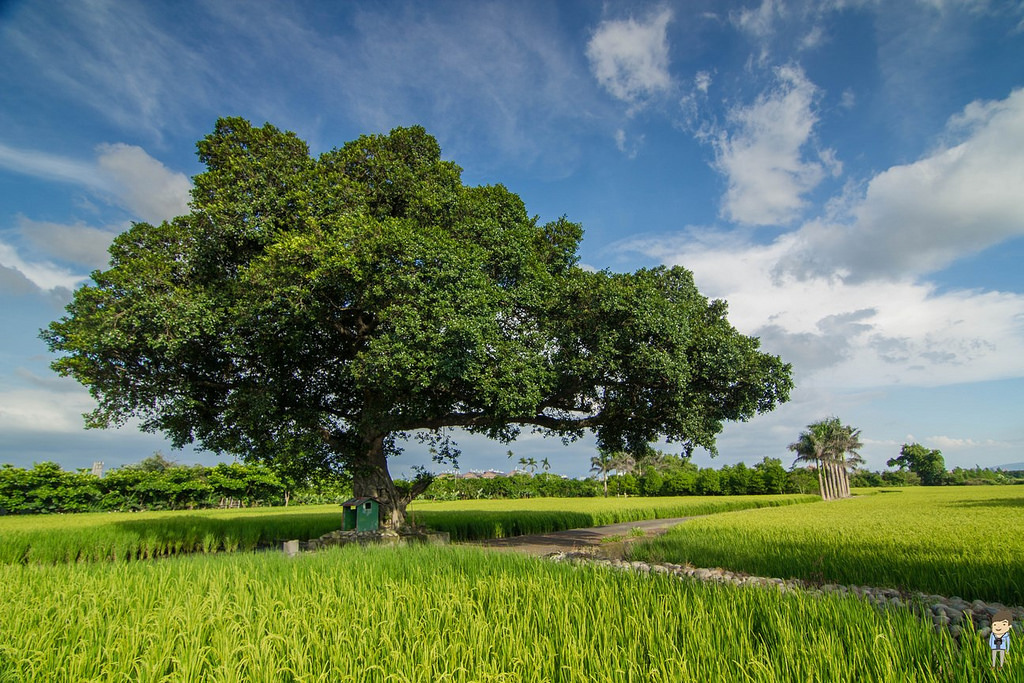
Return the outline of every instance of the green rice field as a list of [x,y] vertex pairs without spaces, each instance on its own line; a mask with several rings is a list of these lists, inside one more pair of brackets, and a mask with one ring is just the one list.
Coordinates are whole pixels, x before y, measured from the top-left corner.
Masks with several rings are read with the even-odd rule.
[[[290,539],[308,540],[341,527],[341,508],[337,505],[284,508],[50,515],[0,516],[0,564],[46,564],[88,561],[147,559],[181,554],[244,551]],[[715,512],[816,501],[816,496],[789,495],[785,496],[736,496],[728,497],[524,499],[451,502],[421,501],[410,506],[412,522],[450,533],[454,540],[476,540],[656,518],[681,517]]]
[[462,547],[364,549],[349,547],[289,558],[279,554],[231,554],[174,558],[159,562],[0,566],[0,681],[352,681],[508,681],[672,681],[1000,681],[989,672],[987,645],[978,638],[968,638],[962,647],[905,611],[879,611],[859,600],[696,583],[663,577],[549,563],[539,559]]
[[[966,630],[959,643],[905,609],[879,610],[857,597],[713,584],[589,565],[575,566],[473,547],[335,548],[290,558],[279,552],[190,554],[181,529],[210,534],[210,549],[242,548],[253,539],[305,528],[310,536],[339,525],[338,506],[310,508],[0,518],[0,649],[0,681],[340,681],[345,682],[526,681],[992,681],[1024,679],[1024,660],[1009,652],[1006,671],[991,671],[987,641]],[[911,488],[841,501],[791,505],[808,497],[489,501],[416,504],[416,522],[448,525],[458,534],[508,534],[519,529],[511,518],[531,520],[526,526],[610,522],[716,513],[686,522],[661,539],[636,546],[646,558],[845,583],[898,586],[1018,604],[1024,579],[1019,568],[1024,487],[972,488]],[[124,553],[83,552],[90,542],[120,539]],[[736,510],[735,505],[765,504],[771,498],[781,507]],[[177,552],[183,556],[145,561]]]
[[638,559],[727,568],[760,575],[834,583],[890,587],[1024,606],[1024,486],[913,487],[804,506],[735,512],[689,521],[659,538],[634,547],[631,552]]

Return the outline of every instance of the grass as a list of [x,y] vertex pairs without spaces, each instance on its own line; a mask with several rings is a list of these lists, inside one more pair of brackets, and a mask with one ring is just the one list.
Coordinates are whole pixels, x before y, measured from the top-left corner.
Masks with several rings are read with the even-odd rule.
[[639,543],[629,551],[633,558],[734,569],[754,574],[823,582],[890,587],[1019,605],[1024,604],[1024,537],[1018,531],[1024,527],[1024,487],[1020,486],[908,488],[886,493],[792,508],[764,509],[730,513],[687,522],[657,539]]
[[[181,554],[244,551],[290,539],[308,540],[341,527],[341,510],[337,504],[305,507],[127,513],[97,513],[0,517],[0,564],[48,564],[113,560],[118,561],[172,556]],[[712,498],[544,499],[414,503],[410,510],[413,521],[450,533],[454,540],[474,540],[546,532],[627,521],[706,514],[711,512],[813,501],[813,496],[741,496]]]
[[479,549],[426,547],[398,549],[343,548],[290,558],[277,554],[180,557],[163,562],[42,566],[0,565],[0,680],[90,681],[95,680],[188,681],[674,681],[990,681],[987,646],[978,638],[967,639],[964,650],[905,611],[880,612],[855,598],[823,597],[700,583],[586,567],[579,568]]

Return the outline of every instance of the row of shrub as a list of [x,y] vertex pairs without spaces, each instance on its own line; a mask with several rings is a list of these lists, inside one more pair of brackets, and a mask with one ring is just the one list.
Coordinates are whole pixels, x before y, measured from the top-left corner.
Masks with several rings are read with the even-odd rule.
[[[351,494],[350,486],[343,479],[296,482],[262,464],[222,463],[212,467],[175,465],[158,454],[139,463],[111,470],[99,478],[83,471],[69,472],[52,462],[37,463],[30,469],[0,465],[0,514],[193,509],[231,505],[248,506],[340,502]],[[522,473],[482,480],[440,475],[422,495],[423,499],[446,500],[552,497],[639,496],[742,495],[818,492],[814,474],[802,469],[787,472],[778,459],[766,458],[751,468],[742,463],[717,469],[699,467],[677,457],[666,467],[609,476],[606,482],[595,478],[571,479],[545,472],[534,475]]]
[[[53,462],[38,463],[31,469],[0,465],[0,514],[187,509],[222,507],[229,504],[247,506],[340,502],[349,496],[351,489],[344,479],[297,482],[262,464],[222,463],[215,466],[179,466],[157,454],[135,465],[113,469],[100,479],[83,471],[69,473]],[[597,478],[572,479],[545,472],[534,475],[523,473],[487,478],[438,477],[421,497],[433,500],[503,499],[545,497],[653,496],[782,494],[787,493],[817,494],[818,484],[814,471],[801,468],[786,470],[779,459],[765,458],[751,468],[742,463],[717,469],[697,467],[687,459],[662,458],[658,467],[608,476],[605,481]],[[909,470],[874,472],[860,470],[851,476],[852,487],[904,486],[921,484],[918,476]],[[950,484],[1004,484],[1024,481],[1012,473],[957,468],[946,475]]]
[[[682,458],[666,459],[659,468],[649,468],[645,471],[611,475],[607,477],[607,494],[613,496],[755,495],[760,494],[817,493],[817,479],[813,473],[805,469],[785,470],[780,459],[766,458],[751,468],[741,463],[716,469],[701,468]],[[591,497],[605,495],[604,481],[595,478],[571,479],[548,473],[532,475],[520,473],[487,479],[444,476],[437,478],[421,497],[436,500],[455,500],[489,498],[568,497]]]
[[[946,472],[933,483],[938,485],[961,486],[990,485],[1024,484],[1024,471],[1007,471],[986,469],[977,466],[973,468],[964,468],[958,467]],[[909,470],[883,471],[883,472],[859,470],[850,475],[850,486],[857,487],[918,486],[924,483],[918,474]]]
[[166,510],[238,506],[281,505],[289,502],[308,503],[336,500],[348,493],[342,484],[326,482],[299,486],[266,466],[258,464],[222,463],[212,467],[175,465],[158,454],[139,463],[111,470],[100,478],[83,471],[69,472],[52,462],[36,463],[30,470],[6,465],[0,466],[0,514],[103,511]]

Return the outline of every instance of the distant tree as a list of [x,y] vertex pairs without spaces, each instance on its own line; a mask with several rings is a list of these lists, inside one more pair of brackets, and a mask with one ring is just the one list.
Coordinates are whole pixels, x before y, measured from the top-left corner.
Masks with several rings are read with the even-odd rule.
[[87,418],[88,427],[117,427],[137,418],[143,430],[165,433],[177,447],[194,442],[205,449],[269,463],[284,458],[351,474],[354,495],[379,498],[385,525],[401,525],[407,503],[430,484],[428,476],[399,492],[387,468],[405,436],[425,437],[443,462],[457,455],[448,435],[454,427],[509,443],[525,428],[571,440],[591,431],[607,450],[634,452],[660,439],[712,450],[726,420],[747,420],[789,399],[791,366],[759,350],[758,338],[741,335],[727,321],[727,303],[701,296],[690,273],[681,267],[646,269],[624,274],[589,271],[577,266],[582,227],[563,218],[542,225],[529,215],[520,198],[502,186],[465,187],[457,164],[442,159],[438,142],[419,126],[364,137],[315,157],[295,134],[226,117],[197,146],[205,171],[195,177],[189,214],[157,225],[138,223],[112,241],[110,266],[76,291],[65,315],[42,334],[57,358],[51,367],[87,386],[98,406]]
[[862,446],[859,436],[861,431],[843,423],[836,416],[809,425],[806,431],[801,434],[797,442],[789,445],[789,449],[797,453],[797,462],[808,462],[814,464],[818,477],[820,494],[824,500],[831,500],[850,496],[848,470],[863,461],[856,452]]
[[754,466],[754,470],[758,473],[761,483],[763,492],[769,494],[780,494],[786,492],[788,479],[786,471],[782,464],[782,460],[775,458],[770,458],[766,456],[762,460]]
[[711,468],[701,468],[698,473],[696,479],[696,490],[699,495],[717,495],[721,493],[721,477],[718,471]]
[[536,459],[532,457],[521,457],[518,462],[524,469],[528,469],[532,475],[535,472],[538,466]]
[[850,485],[854,487],[879,487],[884,485],[884,481],[880,473],[871,471],[864,469],[857,469],[850,475]]
[[947,473],[945,469],[944,460],[939,450],[929,449],[917,443],[905,444],[901,447],[900,456],[887,461],[888,467],[897,467],[901,470],[909,470],[919,477],[922,485],[929,486],[942,485],[947,482]]
[[146,472],[160,472],[177,465],[174,461],[170,460],[164,456],[162,452],[156,451],[153,455],[148,457],[137,463],[130,464],[123,466],[129,469],[134,469]]
[[599,449],[597,455],[591,457],[591,467],[590,471],[597,473],[601,480],[603,485],[604,496],[608,497],[608,487],[607,480],[608,476],[615,468],[614,455],[606,450]]

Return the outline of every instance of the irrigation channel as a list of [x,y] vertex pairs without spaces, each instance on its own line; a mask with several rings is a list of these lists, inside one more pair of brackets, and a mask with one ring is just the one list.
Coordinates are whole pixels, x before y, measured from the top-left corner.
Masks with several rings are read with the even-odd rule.
[[980,600],[968,601],[956,596],[951,597],[887,588],[830,584],[817,584],[803,580],[753,576],[720,568],[704,568],[687,565],[645,563],[626,559],[629,544],[659,535],[676,525],[705,515],[689,517],[641,521],[466,543],[482,547],[520,552],[558,562],[599,564],[611,569],[653,574],[666,574],[695,580],[786,591],[801,591],[814,595],[829,593],[858,596],[881,609],[908,609],[922,618],[931,620],[936,630],[947,629],[958,642],[963,634],[973,631],[981,638],[987,640],[991,631],[991,619],[999,610],[1010,609],[1016,624],[1024,622],[1024,606],[1009,607],[998,603],[987,603]]

